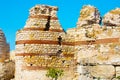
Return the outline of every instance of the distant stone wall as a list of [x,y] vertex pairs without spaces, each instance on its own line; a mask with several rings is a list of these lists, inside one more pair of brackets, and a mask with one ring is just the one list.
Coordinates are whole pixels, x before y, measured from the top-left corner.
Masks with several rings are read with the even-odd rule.
[[0,28],[0,61],[3,62],[4,62],[4,60],[9,58],[9,45],[6,40],[5,36],[2,30]]
[[0,80],[9,80],[13,78],[14,78],[15,65],[13,61],[9,60],[10,54],[9,50],[10,52],[10,48],[8,42],[7,44],[6,38],[2,30],[0,28]]

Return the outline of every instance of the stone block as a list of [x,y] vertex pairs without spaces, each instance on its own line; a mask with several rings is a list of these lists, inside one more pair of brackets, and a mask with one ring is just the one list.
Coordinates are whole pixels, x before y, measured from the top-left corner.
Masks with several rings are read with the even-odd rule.
[[117,67],[116,68],[116,77],[120,76],[120,66],[119,66]]
[[97,77],[105,79],[109,79],[109,80],[113,78],[115,74],[115,70],[114,66],[110,65],[98,65],[96,66],[91,66],[91,68],[89,68],[90,72],[90,74],[94,77],[96,77],[99,78]]
[[77,67],[77,72],[80,74],[87,74],[88,72],[89,67],[88,66],[84,66],[80,65],[78,66]]

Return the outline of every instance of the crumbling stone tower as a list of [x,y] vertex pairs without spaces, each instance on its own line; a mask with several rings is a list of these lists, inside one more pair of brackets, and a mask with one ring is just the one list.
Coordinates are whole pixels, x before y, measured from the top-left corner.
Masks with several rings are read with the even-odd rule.
[[30,15],[23,29],[19,30],[16,35],[16,67],[15,80],[49,80],[46,76],[46,71],[49,67],[60,68],[64,70],[65,70],[65,76],[68,78],[64,78],[64,80],[69,80],[73,77],[67,77],[70,74],[69,69],[72,65],[70,64],[74,64],[72,62],[74,56],[70,54],[66,54],[65,51],[64,47],[67,48],[69,44],[66,44],[65,39],[65,33],[60,24],[57,17],[56,13],[58,9],[57,7],[51,6],[41,5],[37,5],[30,9]]
[[5,35],[4,34],[2,30],[0,28],[0,61],[3,62],[4,62],[5,59],[9,59],[9,45],[6,41]]
[[2,30],[0,28],[0,80],[9,80],[14,77],[14,63],[11,61],[9,61],[9,56],[10,58],[9,53],[9,45],[6,40],[6,38]]

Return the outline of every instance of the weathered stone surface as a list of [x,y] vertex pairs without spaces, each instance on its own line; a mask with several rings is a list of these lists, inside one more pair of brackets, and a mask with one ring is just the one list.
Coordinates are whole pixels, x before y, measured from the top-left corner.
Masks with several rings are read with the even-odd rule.
[[[55,45],[54,44],[52,45],[53,44],[49,45],[45,44],[47,45],[43,44],[25,44],[25,46],[20,44],[21,45],[16,45],[16,51],[17,49],[16,53],[20,54],[18,53],[35,53],[39,54],[50,53],[56,53],[59,49],[60,51],[60,46],[59,45]],[[44,50],[43,48],[44,46]],[[23,49],[23,50],[22,51],[22,49]],[[47,50],[46,51],[46,49],[47,49]]]
[[120,66],[118,67],[116,67],[116,77],[120,76]]
[[85,75],[80,75],[78,79],[79,80],[92,80],[94,79]]
[[96,65],[98,66],[93,66],[89,69],[92,76],[95,77],[106,79],[112,79],[113,78],[115,74],[115,70],[114,66],[108,65]]
[[108,62],[114,65],[120,65],[120,55],[112,55],[111,54],[110,59]]
[[117,26],[115,27],[120,26],[120,17],[119,19],[120,15],[119,16],[120,12],[120,8],[115,8],[117,9],[112,10],[106,14],[105,15],[103,19],[103,24],[107,26]]
[[0,63],[0,80],[9,80],[13,78],[14,76],[15,68],[14,64],[15,66],[14,62],[7,61],[3,63]]
[[26,28],[46,28],[47,25],[48,29],[50,25],[51,26],[50,29],[58,29],[62,30],[61,26],[58,20],[57,19],[57,14],[56,16],[58,8],[54,6],[39,5],[37,5],[35,6],[34,7],[30,9],[30,17],[27,21],[25,27]]
[[79,74],[87,74],[88,72],[89,67],[87,66],[85,66],[81,65],[77,67],[77,70]]
[[55,14],[58,9],[58,8],[54,6],[41,5],[37,5],[33,7],[30,9],[30,16],[34,15],[32,16],[37,15],[47,15],[51,14],[52,16],[56,16],[56,14]]
[[85,5],[87,6],[83,6],[82,10],[80,12],[80,18],[78,20],[77,27],[84,27],[86,25],[94,24],[96,24],[94,23],[99,24],[100,20],[100,14],[98,10],[94,7],[90,5]]

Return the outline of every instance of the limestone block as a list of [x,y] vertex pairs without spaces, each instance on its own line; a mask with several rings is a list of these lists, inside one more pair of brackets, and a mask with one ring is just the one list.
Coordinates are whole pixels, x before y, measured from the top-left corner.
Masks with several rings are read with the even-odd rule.
[[116,77],[120,76],[120,67],[118,67],[120,66],[116,67]]
[[80,75],[78,79],[79,80],[92,80],[94,79],[85,75]]
[[87,66],[86,66],[81,65],[77,66],[77,72],[80,74],[87,74],[88,72],[89,67]]
[[90,72],[93,77],[99,77],[105,79],[109,79],[113,78],[115,74],[115,70],[114,66],[110,65],[96,65],[98,66],[93,66],[90,68]]
[[91,46],[87,46],[79,50],[77,54],[78,58],[78,59],[85,58],[89,58],[95,56],[98,52],[98,51],[94,49],[94,45],[93,47]]
[[120,65],[120,55],[118,54],[114,55],[111,55],[109,59],[109,62],[114,65]]

